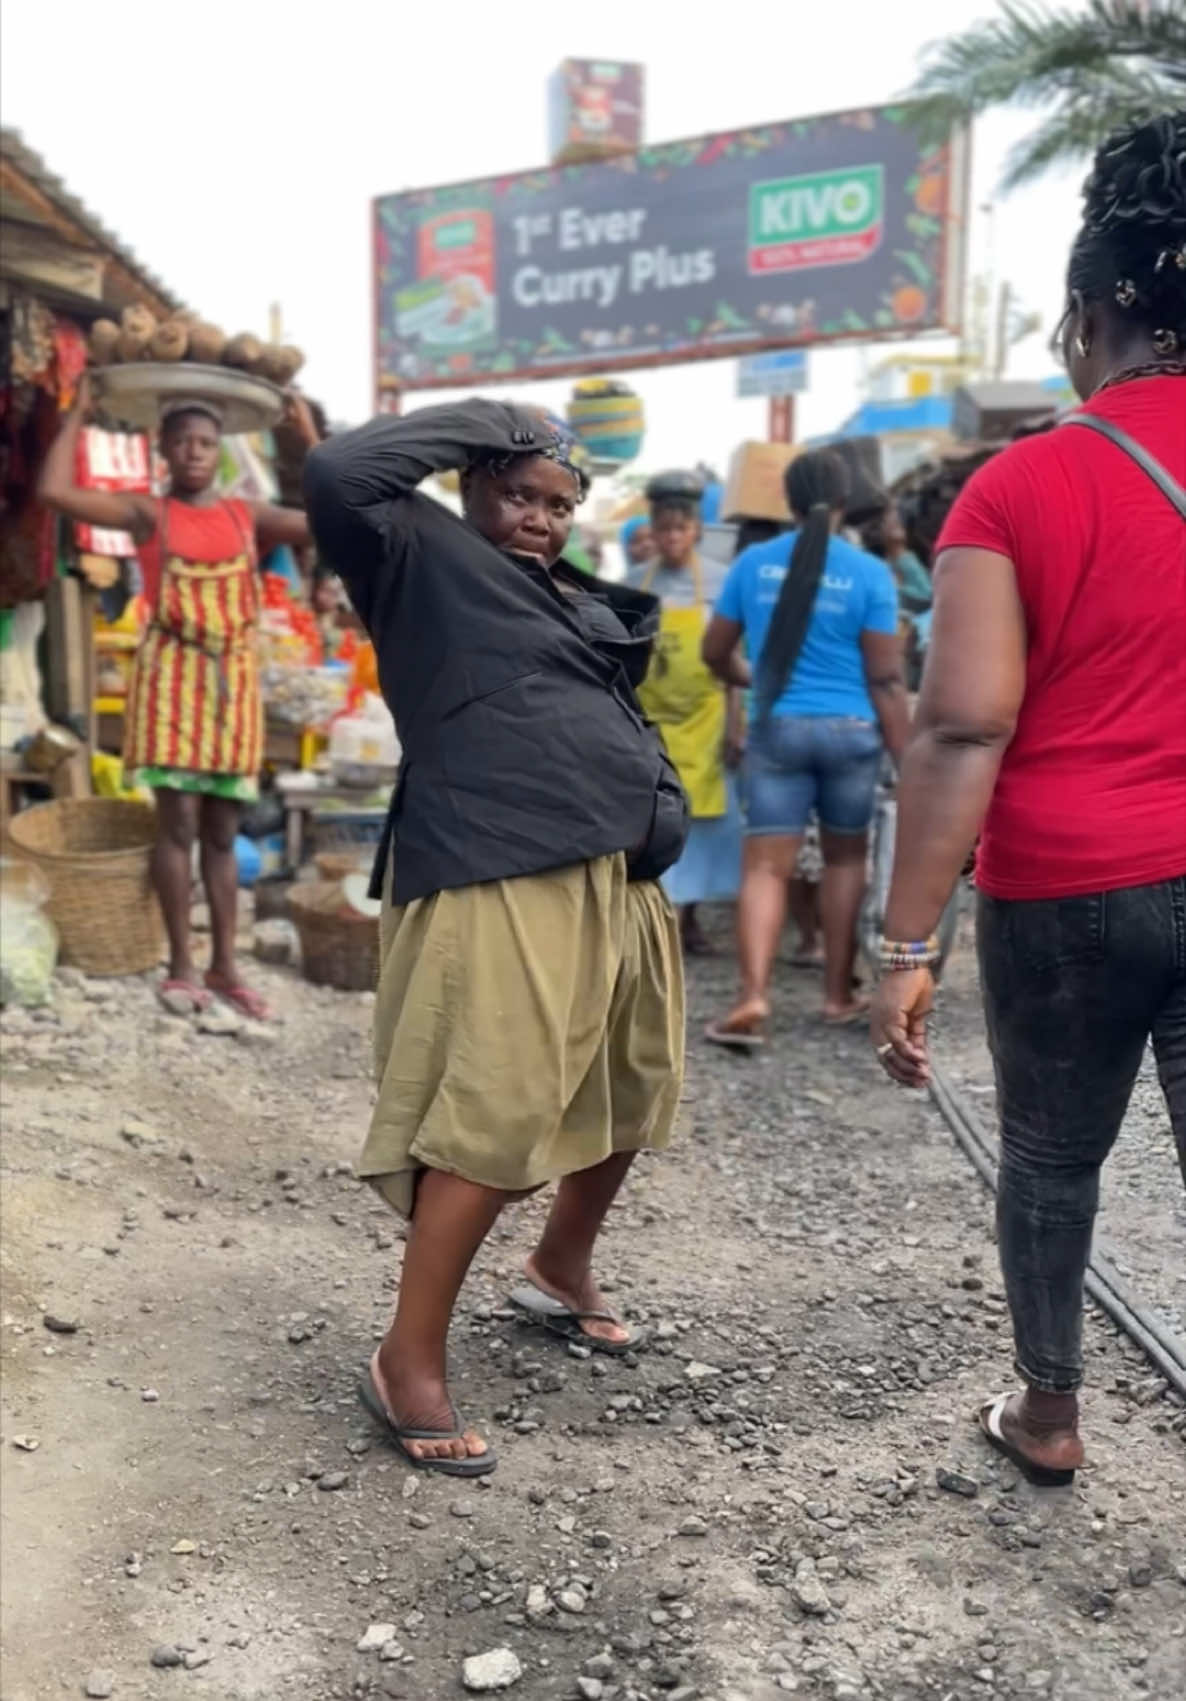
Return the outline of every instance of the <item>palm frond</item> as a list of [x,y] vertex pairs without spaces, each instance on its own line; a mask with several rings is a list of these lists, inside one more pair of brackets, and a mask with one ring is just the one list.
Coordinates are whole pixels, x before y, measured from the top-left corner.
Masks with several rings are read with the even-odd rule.
[[1057,110],[1013,147],[1008,156],[1001,185],[1003,190],[1012,190],[1033,182],[1049,168],[1076,159],[1088,160],[1105,138],[1116,130],[1143,117],[1152,117],[1165,108],[1156,104],[1145,111],[1135,111],[1131,102],[1125,101],[1110,105],[1103,103],[1086,108],[1072,107]]
[[[1025,182],[1058,159],[1091,152],[1115,127],[1180,105],[1186,85],[1186,0],[1090,0],[1077,12],[1028,0],[1005,0],[999,15],[932,47],[908,96],[912,120],[927,139],[938,139],[952,124],[994,106],[1045,107],[1057,101],[1057,109],[1010,160],[1007,183]],[[1055,142],[1060,132],[1066,140],[1062,149]]]

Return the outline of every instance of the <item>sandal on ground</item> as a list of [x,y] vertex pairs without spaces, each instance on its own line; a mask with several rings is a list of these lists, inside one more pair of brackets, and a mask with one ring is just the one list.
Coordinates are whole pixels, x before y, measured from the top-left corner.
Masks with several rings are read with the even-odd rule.
[[226,984],[207,973],[205,983],[208,991],[248,1020],[266,1022],[274,1020],[274,1012],[262,995],[246,984],[238,982]]
[[577,1311],[529,1283],[511,1292],[509,1302],[529,1321],[537,1323],[560,1338],[609,1356],[620,1357],[645,1345],[646,1337],[644,1331],[632,1329],[626,1342],[614,1342],[589,1333],[582,1325],[587,1322],[604,1322],[623,1327],[622,1320],[605,1310]]
[[[211,992],[191,982],[170,977],[161,982],[156,989],[157,999],[170,1014],[199,1014],[209,1009],[213,1000]],[[181,1011],[179,1002],[183,999],[188,1001],[188,1008]]]
[[868,1024],[870,1009],[869,1000],[857,1000],[850,1009],[840,1014],[821,1013],[821,1019],[824,1025],[833,1028],[843,1028]]
[[709,1023],[704,1032],[704,1038],[710,1043],[726,1049],[750,1053],[763,1048],[767,1043],[765,1034],[759,1029],[729,1028],[722,1022]]
[[825,964],[825,960],[822,953],[796,951],[789,959],[791,968],[823,971]]
[[1011,1395],[1004,1394],[981,1405],[977,1414],[977,1422],[982,1434],[992,1448],[1016,1467],[1031,1484],[1040,1487],[1064,1487],[1073,1483],[1076,1473],[1074,1468],[1055,1469],[1038,1464],[1030,1459],[1005,1436],[1002,1425],[1002,1418]]
[[454,1427],[450,1430],[428,1430],[400,1424],[389,1408],[376,1382],[373,1359],[359,1384],[359,1398],[364,1407],[384,1431],[387,1438],[412,1468],[455,1477],[474,1478],[490,1474],[497,1466],[497,1454],[490,1448],[483,1454],[459,1459],[444,1457],[417,1457],[408,1446],[409,1442],[435,1442],[463,1440],[468,1427],[456,1407],[452,1408]]

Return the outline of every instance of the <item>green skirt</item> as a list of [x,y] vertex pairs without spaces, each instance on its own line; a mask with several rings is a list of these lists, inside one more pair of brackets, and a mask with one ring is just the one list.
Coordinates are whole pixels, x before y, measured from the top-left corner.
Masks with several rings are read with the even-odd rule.
[[258,780],[254,776],[197,772],[188,770],[149,766],[133,770],[128,777],[129,785],[212,796],[244,804],[254,804],[259,798]]

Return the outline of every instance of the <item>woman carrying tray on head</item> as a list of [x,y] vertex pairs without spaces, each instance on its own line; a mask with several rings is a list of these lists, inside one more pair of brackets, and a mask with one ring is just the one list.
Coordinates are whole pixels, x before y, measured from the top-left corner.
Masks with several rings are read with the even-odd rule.
[[[217,995],[249,1018],[267,1019],[267,1006],[238,976],[234,956],[238,878],[234,846],[241,806],[257,797],[263,727],[256,647],[259,601],[257,566],[260,551],[281,543],[304,544],[310,536],[303,511],[220,497],[215,489],[222,425],[218,406],[201,399],[172,399],[161,410],[160,450],[170,473],[165,497],[86,490],[75,485],[75,447],[91,400],[85,383],[45,461],[38,492],[44,504],[79,521],[129,532],[135,540],[151,615],[131,678],[126,708],[124,757],[130,778],[155,790],[159,822],[152,872],[168,932],[170,960],[161,1000],[176,1014],[200,1011]],[[203,985],[190,953],[191,850],[200,844],[201,872],[211,912],[212,960]],[[306,402],[290,398],[290,416],[310,445],[318,439]]]

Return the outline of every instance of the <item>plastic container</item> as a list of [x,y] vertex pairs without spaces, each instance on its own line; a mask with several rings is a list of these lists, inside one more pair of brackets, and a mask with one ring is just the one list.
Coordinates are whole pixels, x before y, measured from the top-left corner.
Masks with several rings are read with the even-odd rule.
[[340,717],[334,722],[330,732],[329,757],[334,780],[339,785],[352,788],[367,789],[394,783],[400,760],[401,750],[393,720],[381,696],[368,693],[358,711]]
[[239,834],[234,841],[234,851],[237,868],[239,886],[243,888],[253,887],[260,877],[262,860],[260,851],[255,842],[244,835]]

